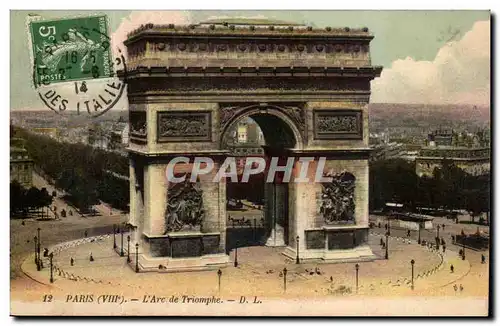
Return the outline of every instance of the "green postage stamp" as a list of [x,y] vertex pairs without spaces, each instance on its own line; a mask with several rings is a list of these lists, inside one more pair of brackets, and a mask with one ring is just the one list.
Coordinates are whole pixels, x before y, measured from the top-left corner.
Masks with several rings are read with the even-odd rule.
[[110,49],[110,39],[108,31],[108,23],[106,15],[43,21],[32,21],[29,26],[30,30],[34,63],[33,80],[35,87],[54,83],[96,78],[107,78],[113,76],[112,62],[113,62]]

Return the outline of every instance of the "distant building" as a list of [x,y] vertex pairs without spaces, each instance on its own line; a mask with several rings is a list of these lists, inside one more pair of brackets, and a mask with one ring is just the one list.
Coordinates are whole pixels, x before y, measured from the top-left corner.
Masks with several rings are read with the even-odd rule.
[[449,160],[457,167],[472,175],[480,175],[490,173],[490,148],[481,146],[485,144],[483,133],[474,134],[466,132],[455,133],[455,131],[439,129],[428,135],[428,146],[423,147],[416,158],[416,173],[420,176],[432,176],[435,168],[440,168],[444,160]]
[[111,134],[109,147],[111,148],[109,149],[120,149],[124,148],[128,145],[129,141],[129,124],[125,122],[118,122],[113,128]]
[[12,138],[10,148],[10,182],[13,182],[15,180],[20,183],[23,187],[28,189],[32,187],[33,183],[33,167],[34,163],[32,159],[29,157],[28,152],[24,147],[24,140],[17,138]]
[[265,142],[263,134],[257,123],[251,119],[246,119],[236,125],[233,129],[228,132],[228,140],[226,144],[227,148],[236,156],[263,156],[264,152],[262,146]]
[[247,143],[248,137],[248,128],[247,124],[239,124],[237,128],[237,142],[241,144],[242,143]]
[[428,135],[428,146],[432,147],[437,146],[452,146],[453,144],[454,133],[453,130],[443,129],[439,129]]
[[96,148],[104,149],[108,149],[110,142],[111,137],[111,133],[104,130],[98,125],[94,125],[88,129],[88,144]]
[[57,128],[31,128],[31,131],[38,134],[44,135],[50,137],[54,139],[58,139],[59,135],[59,132]]
[[416,173],[420,176],[432,176],[435,168],[440,168],[444,160],[450,160],[454,165],[468,173],[474,175],[488,174],[490,171],[490,148],[479,148],[457,147],[445,146],[447,147],[427,147],[422,149],[416,159]]
[[398,143],[389,143],[387,144],[381,144],[372,146],[372,150],[370,153],[370,161],[375,161],[388,159],[400,157],[405,153],[405,148],[404,144]]

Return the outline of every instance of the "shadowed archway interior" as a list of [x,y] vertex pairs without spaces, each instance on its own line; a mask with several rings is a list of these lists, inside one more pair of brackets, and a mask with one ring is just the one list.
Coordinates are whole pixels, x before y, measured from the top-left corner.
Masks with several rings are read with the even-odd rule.
[[[288,238],[289,234],[288,207],[289,194],[288,184],[282,184],[278,182],[268,183],[264,182],[265,173],[260,176],[251,176],[248,184],[231,184],[228,179],[227,186],[226,199],[228,203],[243,200],[248,203],[252,202],[251,198],[255,198],[255,192],[260,194],[263,205],[254,205],[260,209],[242,207],[241,210],[232,210],[228,205],[227,219],[226,248],[227,252],[237,247],[261,245],[272,246],[284,246],[289,243]],[[245,120],[252,119],[258,126],[262,132],[265,144],[263,156],[269,164],[271,156],[281,156],[285,149],[290,149],[296,147],[297,141],[293,131],[289,124],[272,111],[242,114],[234,120],[226,130],[223,136],[223,147],[226,148],[230,139],[230,130]],[[279,167],[285,164],[281,157]],[[241,159],[245,160],[246,156],[242,155]],[[239,197],[246,194],[244,198]]]

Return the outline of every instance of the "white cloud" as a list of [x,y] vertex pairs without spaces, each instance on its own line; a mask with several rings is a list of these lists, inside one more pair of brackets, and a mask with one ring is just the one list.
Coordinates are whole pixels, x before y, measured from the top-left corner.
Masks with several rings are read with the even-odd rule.
[[158,24],[190,24],[190,15],[188,12],[180,11],[134,11],[127,17],[123,18],[117,30],[111,35],[112,43],[114,51],[118,46],[125,54],[123,43],[126,39],[128,33],[141,26],[149,23]]
[[490,99],[490,21],[478,21],[473,26],[459,41],[448,43],[440,49],[433,61],[416,61],[409,57],[394,61],[391,67],[384,68],[380,77],[372,81],[372,93],[371,102],[380,103],[415,103],[438,104],[466,104],[489,105]]

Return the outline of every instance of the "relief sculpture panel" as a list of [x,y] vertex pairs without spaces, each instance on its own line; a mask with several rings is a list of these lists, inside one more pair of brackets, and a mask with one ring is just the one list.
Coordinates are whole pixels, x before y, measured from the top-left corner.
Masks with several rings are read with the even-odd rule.
[[355,184],[355,176],[348,172],[344,172],[336,174],[328,174],[324,177],[331,177],[333,181],[322,184],[322,191],[319,200],[319,213],[324,220],[324,223],[328,225],[337,224],[350,224],[355,222],[355,202],[354,198]]
[[326,111],[322,110],[314,110],[314,138],[317,139],[362,139],[362,112],[359,110],[330,110]]
[[203,208],[202,190],[199,188],[197,183],[192,183],[187,176],[185,181],[180,183],[170,183],[167,193],[167,206],[165,214],[166,224],[166,228],[165,233],[186,230],[199,230],[205,214]]
[[188,141],[211,141],[211,111],[198,111],[194,112],[184,111],[178,112],[158,112],[157,121],[157,142]]

